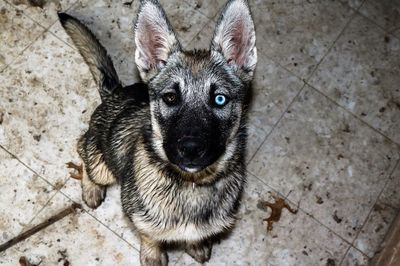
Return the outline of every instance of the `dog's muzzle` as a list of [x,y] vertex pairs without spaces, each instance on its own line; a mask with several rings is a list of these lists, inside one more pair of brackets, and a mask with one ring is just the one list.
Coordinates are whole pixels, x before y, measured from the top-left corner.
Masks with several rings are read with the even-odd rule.
[[205,156],[207,148],[204,140],[198,137],[185,136],[180,139],[177,144],[177,148],[179,156],[181,157],[180,161],[180,167],[189,172],[195,172],[202,169],[204,166],[203,157]]

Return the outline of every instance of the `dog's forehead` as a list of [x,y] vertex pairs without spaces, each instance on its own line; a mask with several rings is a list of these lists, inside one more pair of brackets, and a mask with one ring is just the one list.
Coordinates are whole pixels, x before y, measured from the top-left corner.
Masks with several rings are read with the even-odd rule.
[[198,85],[203,84],[207,87],[212,83],[229,82],[233,75],[233,72],[228,69],[226,64],[217,59],[218,57],[213,56],[211,52],[206,50],[204,51],[196,51],[191,51],[182,53],[181,56],[182,68],[180,72],[182,75],[182,80],[185,85]]
[[212,64],[211,59],[211,55],[209,51],[190,51],[182,53],[182,60],[184,61],[186,68],[192,73],[190,74],[196,75],[206,70],[211,67]]

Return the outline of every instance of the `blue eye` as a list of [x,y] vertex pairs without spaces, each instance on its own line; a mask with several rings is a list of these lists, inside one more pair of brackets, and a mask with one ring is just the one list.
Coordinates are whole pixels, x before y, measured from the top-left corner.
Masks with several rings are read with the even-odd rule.
[[215,96],[215,104],[218,106],[223,106],[227,103],[227,99],[225,95],[219,94]]

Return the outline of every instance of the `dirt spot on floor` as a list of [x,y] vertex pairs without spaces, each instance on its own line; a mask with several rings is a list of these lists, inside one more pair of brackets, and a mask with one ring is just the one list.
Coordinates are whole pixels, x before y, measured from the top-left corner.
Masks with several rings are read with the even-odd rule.
[[335,210],[334,214],[332,216],[336,223],[338,223],[338,224],[342,222],[343,218],[341,218],[337,215],[337,211]]
[[326,264],[326,266],[335,266],[336,264],[334,260],[330,258],[328,258]]
[[278,197],[273,197],[275,198],[275,202],[273,203],[265,201],[261,201],[261,200],[258,202],[257,207],[262,210],[267,210],[267,208],[271,208],[271,215],[267,218],[263,220],[267,222],[268,223],[267,230],[268,232],[272,231],[273,227],[273,223],[275,223],[279,221],[281,217],[282,213],[282,211],[285,207],[289,212],[295,214],[299,211],[291,208],[288,203],[286,203],[285,199]]

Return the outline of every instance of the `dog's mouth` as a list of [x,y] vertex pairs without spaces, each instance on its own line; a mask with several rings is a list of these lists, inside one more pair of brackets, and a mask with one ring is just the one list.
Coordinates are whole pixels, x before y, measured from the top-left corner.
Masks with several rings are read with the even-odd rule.
[[205,167],[193,165],[179,165],[178,167],[182,170],[189,173],[197,173],[203,170]]
[[181,165],[172,164],[172,165],[176,172],[178,172],[180,177],[186,181],[200,185],[203,184],[213,183],[212,182],[215,178],[217,171],[217,166],[214,164],[207,166],[200,166],[192,164],[179,164]]

